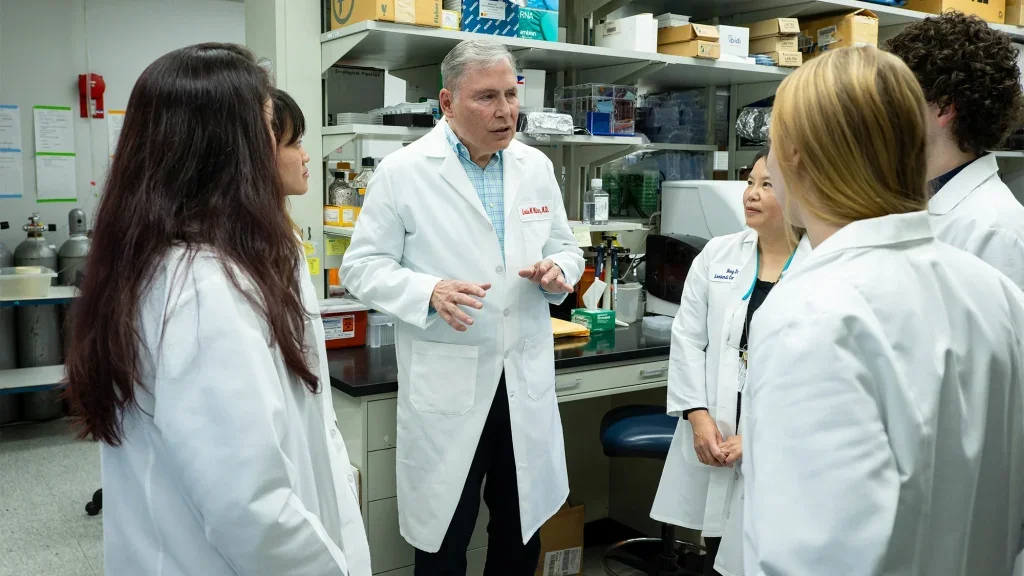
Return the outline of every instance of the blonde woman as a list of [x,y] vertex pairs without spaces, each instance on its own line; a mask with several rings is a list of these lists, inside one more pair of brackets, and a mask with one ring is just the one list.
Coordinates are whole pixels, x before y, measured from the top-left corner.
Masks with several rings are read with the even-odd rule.
[[811,251],[806,240],[797,247],[795,235],[787,227],[767,166],[767,149],[756,156],[743,197],[745,220],[749,230],[712,239],[693,263],[685,283],[680,308],[673,325],[668,394],[668,413],[680,417],[650,517],[658,521],[702,531],[707,551],[704,561],[704,575],[741,576],[743,572],[742,549],[742,480],[739,464],[742,457],[742,432],[739,426],[739,402],[746,366],[747,339],[749,322],[785,271]]
[[744,393],[745,561],[747,574],[800,574],[969,576],[1010,574],[1021,551],[1024,495],[1024,294],[1007,278],[974,256],[934,240],[926,210],[926,102],[916,78],[897,57],[868,47],[837,50],[812,60],[785,80],[777,91],[771,129],[773,145],[768,165],[788,219],[806,227],[813,252],[775,290],[752,324],[749,380]]

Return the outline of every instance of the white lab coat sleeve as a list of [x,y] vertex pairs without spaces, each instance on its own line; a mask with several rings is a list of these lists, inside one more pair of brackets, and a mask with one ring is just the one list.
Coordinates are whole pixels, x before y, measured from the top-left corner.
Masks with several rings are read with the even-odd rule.
[[[541,255],[554,261],[561,269],[568,285],[575,286],[581,279],[584,267],[583,255],[573,232],[569,226],[563,200],[558,183],[555,179],[551,162],[545,157],[546,172],[548,176],[548,186],[551,191],[552,201],[554,212],[549,239],[543,248]],[[550,303],[557,305],[562,303],[568,295],[544,293]]]
[[[891,538],[899,493],[899,475],[875,396],[875,387],[884,383],[864,362],[884,362],[885,345],[880,330],[861,317],[836,311],[809,312],[790,309],[785,316],[768,313],[768,319],[755,314],[750,337],[750,368],[743,400],[745,501],[745,573],[751,576],[812,574],[875,575],[884,559]],[[857,295],[832,297],[832,302],[856,299]]]
[[1014,284],[1024,290],[1024,244],[1017,235],[1005,230],[996,228],[980,229],[969,238],[965,247],[965,251],[974,254],[1010,278]]
[[361,211],[350,246],[346,250],[340,272],[342,284],[362,302],[394,316],[403,322],[424,329],[437,318],[437,314],[429,314],[430,299],[437,284],[442,278],[406,269],[401,265],[406,237],[406,227],[399,213],[391,180],[392,165],[384,163],[369,182],[365,203]]
[[709,342],[708,323],[709,282],[708,277],[708,251],[706,247],[693,261],[685,281],[678,311],[672,326],[667,394],[667,413],[681,418],[683,412],[696,408],[709,408],[706,385],[706,350]]
[[307,509],[296,495],[291,471],[295,468],[279,447],[280,438],[294,433],[288,428],[305,425],[286,421],[282,386],[301,386],[299,382],[280,383],[273,356],[256,313],[223,275],[199,279],[194,288],[186,289],[168,313],[159,351],[154,356],[159,363],[156,372],[154,421],[169,459],[164,469],[174,471],[198,518],[203,521],[206,537],[238,574],[310,575],[347,575],[348,569],[344,553],[328,535],[316,513]]

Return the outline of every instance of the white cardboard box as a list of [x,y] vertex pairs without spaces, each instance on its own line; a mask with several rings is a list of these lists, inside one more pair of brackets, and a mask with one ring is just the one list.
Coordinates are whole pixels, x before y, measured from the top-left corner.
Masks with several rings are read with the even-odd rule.
[[523,69],[518,75],[517,90],[520,106],[528,108],[542,108],[544,105],[544,101],[546,78],[546,71],[542,70],[528,69]]
[[720,35],[721,55],[727,54],[743,58],[749,57],[749,45],[750,41],[748,28],[722,25],[717,26]]
[[656,53],[658,24],[652,14],[647,13],[598,24],[596,28],[596,46],[617,49]]
[[685,26],[690,20],[689,16],[666,13],[658,16],[656,18],[659,28]]

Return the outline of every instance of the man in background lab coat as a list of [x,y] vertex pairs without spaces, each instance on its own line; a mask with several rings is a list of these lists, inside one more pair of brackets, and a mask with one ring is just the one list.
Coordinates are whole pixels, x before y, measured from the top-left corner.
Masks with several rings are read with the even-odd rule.
[[580,278],[584,263],[567,219],[551,163],[542,153],[514,140],[518,112],[516,61],[502,45],[484,40],[462,41],[442,62],[443,89],[439,98],[445,117],[427,136],[386,158],[373,178],[341,273],[344,286],[367,304],[396,316],[399,372],[397,474],[400,526],[403,537],[416,548],[416,575],[466,574],[466,552],[478,515],[482,483],[490,516],[486,574],[533,575],[540,551],[538,528],[566,502],[568,486],[561,426],[554,389],[554,351],[548,303],[560,303]]
[[974,254],[1011,278],[1018,287],[1024,288],[1024,208],[999,178],[996,157],[986,151],[1000,147],[1024,120],[1024,103],[1017,60],[1018,54],[1007,35],[993,29],[983,20],[957,12],[948,12],[910,25],[888,43],[887,49],[902,59],[918,78],[929,104],[929,122],[927,171],[932,193],[928,206],[932,226],[937,239]]

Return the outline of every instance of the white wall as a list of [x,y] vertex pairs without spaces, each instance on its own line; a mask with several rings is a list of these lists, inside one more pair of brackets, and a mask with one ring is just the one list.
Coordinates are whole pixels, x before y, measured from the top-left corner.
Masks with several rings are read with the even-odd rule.
[[[102,75],[106,84],[105,109],[125,109],[132,88],[139,75],[153,60],[174,49],[207,40],[245,44],[245,8],[243,2],[223,0],[0,0],[0,104],[14,104],[21,107],[24,172],[24,196],[20,199],[0,199],[0,220],[10,222],[12,230],[0,231],[0,241],[12,249],[25,237],[20,228],[32,212],[40,212],[45,222],[58,224],[61,231],[48,235],[58,245],[67,238],[67,212],[76,206],[85,209],[91,220],[109,160],[108,151],[107,120],[78,118],[77,76],[88,71]],[[32,110],[33,105],[72,106],[75,116],[77,195],[77,204],[36,204],[34,145]]]

